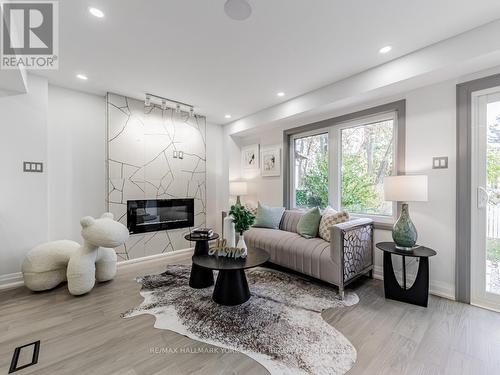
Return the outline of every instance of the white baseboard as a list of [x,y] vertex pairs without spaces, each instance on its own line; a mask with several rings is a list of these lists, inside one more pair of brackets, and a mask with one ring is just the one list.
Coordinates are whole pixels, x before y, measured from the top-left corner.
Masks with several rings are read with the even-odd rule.
[[184,249],[176,250],[175,251],[147,256],[139,258],[132,259],[120,261],[117,262],[117,267],[119,268],[121,267],[130,265],[147,261],[150,261],[171,256],[184,254],[187,253],[192,253],[194,250],[194,248],[188,248]]
[[16,273],[1,275],[0,276],[0,290],[13,288],[21,286],[24,284],[23,279],[22,272],[18,272]]
[[[447,283],[436,281],[430,280],[429,291],[430,294],[440,297],[452,300],[455,300],[455,295],[453,287]],[[373,277],[379,280],[383,280],[383,267],[376,265],[374,267]],[[407,283],[412,284],[415,278],[415,275],[407,275]],[[401,276],[401,272],[395,271],[396,277]]]
[[[117,265],[118,268],[133,264],[139,263],[147,261],[151,261],[156,259],[163,258],[188,253],[192,253],[194,249],[192,248],[185,248],[187,249],[182,249],[171,252],[158,254],[153,255],[140,258],[132,259],[118,262]],[[17,273],[8,274],[4,275],[0,275],[0,290],[9,289],[17,287],[24,285],[22,273],[19,272]]]
[[[172,256],[190,253],[195,249],[191,248],[185,248],[187,249],[182,249],[171,252],[152,255],[140,258],[120,261],[116,264],[118,268],[143,262],[151,261]],[[455,300],[454,292],[454,288],[446,283],[431,280],[429,293],[431,294],[448,299]],[[0,290],[18,287],[23,285],[23,281],[22,272],[3,275],[0,275]],[[375,279],[383,280],[383,267],[375,265],[373,275]],[[415,280],[413,275],[409,275],[408,280],[410,284]]]

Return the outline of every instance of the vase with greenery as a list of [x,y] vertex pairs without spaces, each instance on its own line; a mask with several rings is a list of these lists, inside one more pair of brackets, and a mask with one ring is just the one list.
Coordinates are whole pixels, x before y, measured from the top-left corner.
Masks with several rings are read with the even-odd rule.
[[237,249],[238,248],[244,249],[244,253],[246,254],[247,247],[244,238],[244,232],[248,230],[250,226],[254,224],[255,220],[254,216],[243,206],[240,203],[235,205],[231,206],[229,213],[233,218],[234,226],[235,224],[235,229],[239,234],[239,240],[237,245]]

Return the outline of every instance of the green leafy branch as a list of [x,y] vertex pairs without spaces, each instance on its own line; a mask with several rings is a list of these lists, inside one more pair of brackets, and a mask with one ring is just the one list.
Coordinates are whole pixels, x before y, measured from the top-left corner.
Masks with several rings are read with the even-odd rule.
[[236,231],[242,235],[244,231],[249,230],[250,226],[254,224],[255,218],[245,207],[239,204],[231,206],[229,213],[233,218],[233,223],[234,221]]

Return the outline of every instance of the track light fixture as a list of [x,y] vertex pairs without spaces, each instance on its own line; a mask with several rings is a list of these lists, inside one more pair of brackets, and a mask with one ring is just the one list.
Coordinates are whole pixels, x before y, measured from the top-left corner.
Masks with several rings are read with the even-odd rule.
[[[159,107],[161,102],[161,109],[164,110],[174,108],[175,112],[176,113],[180,114],[182,109],[188,113],[190,118],[195,116],[194,107],[193,105],[170,99],[149,93],[145,93],[145,106],[148,107],[155,106],[155,101]],[[175,107],[172,106],[175,104]]]

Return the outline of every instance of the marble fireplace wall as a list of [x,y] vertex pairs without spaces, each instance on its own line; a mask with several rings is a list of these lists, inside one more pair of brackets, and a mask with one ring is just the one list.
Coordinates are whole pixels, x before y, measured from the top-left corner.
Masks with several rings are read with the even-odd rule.
[[[194,198],[195,216],[195,226],[204,226],[206,222],[206,119],[200,116],[190,117],[187,112],[176,113],[174,109],[168,108],[164,110],[157,106],[145,108],[144,102],[112,93],[107,94],[107,180],[108,186],[107,201],[109,211],[114,214],[116,219],[126,225],[126,214],[127,200],[148,199]],[[119,260],[128,260],[173,251],[190,247],[190,243],[183,238],[190,228],[162,231],[131,235],[127,243],[116,249]],[[183,152],[183,159],[174,158],[174,151]]]

